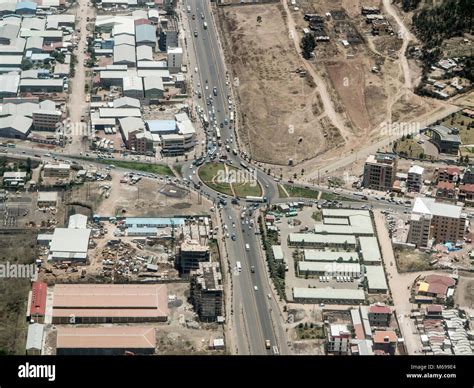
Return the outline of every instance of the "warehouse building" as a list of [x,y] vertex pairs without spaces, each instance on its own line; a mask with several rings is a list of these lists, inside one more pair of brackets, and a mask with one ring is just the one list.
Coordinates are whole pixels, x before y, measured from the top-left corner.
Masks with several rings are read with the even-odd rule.
[[33,120],[30,118],[22,116],[9,116],[5,117],[0,117],[0,136],[8,138],[21,139],[23,140],[27,138],[31,131],[33,123]]
[[348,263],[352,262],[357,263],[359,260],[359,256],[356,252],[336,251],[335,252],[331,251],[324,251],[308,249],[304,249],[304,261],[329,262],[341,262]]
[[61,79],[20,79],[19,90],[22,93],[62,93],[64,90],[64,81]]
[[191,299],[196,312],[198,315],[201,321],[213,322],[217,320],[217,317],[223,315],[223,291],[222,276],[219,263],[215,262],[199,262],[199,269],[191,272]]
[[32,282],[32,288],[29,294],[28,303],[29,301],[28,311],[29,313],[27,317],[29,321],[33,321],[37,323],[44,323],[45,313],[46,309],[47,293],[47,284],[43,282]]
[[298,276],[303,277],[310,277],[326,275],[327,276],[349,276],[353,278],[359,278],[361,275],[361,268],[360,264],[354,263],[336,263],[314,262],[298,261],[297,266],[297,272]]
[[151,47],[155,51],[157,47],[157,42],[156,29],[154,25],[148,24],[140,24],[135,27],[136,32],[135,37],[137,46],[145,45]]
[[355,236],[351,235],[335,235],[325,234],[303,233],[290,233],[288,239],[288,244],[291,246],[314,247],[324,248],[325,247],[335,247],[355,249],[357,244]]
[[384,271],[383,266],[379,265],[378,266],[372,265],[370,266],[366,266],[366,273],[365,275],[367,279],[368,289],[368,293],[387,293],[388,287]]
[[32,356],[41,355],[42,351],[42,347],[44,332],[44,324],[36,323],[28,325],[28,331],[26,345],[26,356]]
[[46,191],[48,192],[38,192],[37,205],[39,208],[50,207],[54,207],[57,205],[58,197],[58,193],[56,192],[52,192]]
[[363,290],[353,289],[343,289],[321,288],[301,288],[295,287],[293,290],[293,298],[295,303],[318,303],[349,304],[357,304],[365,302],[365,294]]
[[20,75],[17,73],[9,73],[5,74],[0,74],[0,98],[11,97],[15,97],[17,96],[20,80]]
[[362,260],[364,264],[369,265],[377,265],[381,263],[381,255],[377,239],[376,237],[359,237],[359,247]]
[[58,228],[55,228],[50,245],[50,254],[47,261],[60,262],[79,262],[86,263],[88,256],[88,251],[91,229]]
[[154,327],[141,327],[133,326],[121,327],[114,326],[110,327],[79,328],[75,327],[58,327],[57,332],[56,355],[123,355],[127,354],[146,355],[154,354],[156,345],[156,336]]
[[71,323],[71,317],[74,317],[74,323],[78,324],[112,323],[164,322],[168,320],[168,293],[166,285],[146,285],[128,284],[124,285],[114,284],[101,285],[71,284],[57,284],[54,289],[52,320],[53,324],[62,324]]

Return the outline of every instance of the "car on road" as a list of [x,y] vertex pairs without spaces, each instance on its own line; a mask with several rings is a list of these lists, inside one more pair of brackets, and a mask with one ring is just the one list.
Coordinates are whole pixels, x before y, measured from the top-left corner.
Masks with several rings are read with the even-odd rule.
[[270,349],[271,348],[271,344],[270,340],[266,339],[265,342],[265,347],[266,349]]
[[198,33],[195,29],[194,33],[194,37],[198,37]]
[[251,272],[254,273],[255,273],[255,267],[253,266],[251,266]]
[[204,19],[205,18],[204,13],[201,13],[201,19]]
[[198,71],[198,69],[196,66],[194,69],[195,73],[199,72]]
[[233,233],[231,236],[232,241],[236,241],[236,235]]
[[256,291],[258,291],[258,288],[255,284],[254,289]]

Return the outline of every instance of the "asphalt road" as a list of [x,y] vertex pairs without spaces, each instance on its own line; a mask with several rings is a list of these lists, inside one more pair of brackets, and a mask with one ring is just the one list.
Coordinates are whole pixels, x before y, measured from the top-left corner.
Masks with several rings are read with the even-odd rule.
[[[242,223],[240,215],[242,209],[240,205],[232,205],[230,200],[219,210],[229,234],[235,233],[236,241],[229,238],[225,241],[231,266],[235,269],[237,260],[241,262],[242,272],[233,271],[233,310],[239,354],[271,354],[271,350],[265,349],[265,340],[270,340],[272,346],[277,345],[283,354],[282,348],[286,348],[286,341],[283,336],[278,340],[272,324],[271,309],[276,309],[273,299],[266,296],[272,293],[265,273],[266,266],[260,251],[259,236],[255,235],[256,226],[249,228],[250,224]],[[230,117],[230,107],[227,99],[231,94],[224,64],[218,41],[217,33],[208,3],[196,0],[187,0],[184,4],[187,19],[186,40],[190,57],[190,62],[198,68],[193,77],[193,89],[201,91],[202,97],[194,102],[202,107],[210,121],[213,106],[217,126],[220,130],[222,147],[218,152],[225,153],[225,144],[229,144],[231,149],[236,148],[234,130],[230,122],[221,129],[220,124]],[[277,191],[272,179],[257,169],[257,178],[264,191],[264,195],[271,199],[276,197]],[[200,180],[189,162],[183,168],[183,175],[197,184]],[[226,154],[233,165],[238,166],[242,160],[239,156],[230,152]],[[215,192],[203,185],[201,190],[217,202],[218,198]],[[209,139],[216,136],[210,124]],[[206,100],[212,97],[212,105],[207,105]],[[252,266],[256,268],[254,274],[250,270]],[[187,12],[187,6],[191,6],[191,12]],[[217,95],[212,91],[217,88]],[[245,249],[247,243],[250,249]],[[204,22],[208,24],[204,29]]]

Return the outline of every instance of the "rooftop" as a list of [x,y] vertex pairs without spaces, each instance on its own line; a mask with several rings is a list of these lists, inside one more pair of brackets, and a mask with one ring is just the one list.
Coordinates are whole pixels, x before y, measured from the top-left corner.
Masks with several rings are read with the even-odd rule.
[[155,348],[156,344],[155,327],[119,326],[112,326],[110,327],[95,327],[91,328],[80,327],[58,327],[57,332],[57,348],[103,348],[107,349],[114,348],[128,348],[132,349],[147,348]]
[[306,299],[329,300],[350,300],[365,301],[365,294],[363,290],[353,289],[343,289],[321,288],[302,288],[295,287],[293,290],[293,295],[294,299]]
[[443,217],[456,218],[460,218],[462,214],[462,206],[460,206],[444,203],[438,202],[433,198],[417,197],[414,204],[412,212],[426,215],[430,215]]

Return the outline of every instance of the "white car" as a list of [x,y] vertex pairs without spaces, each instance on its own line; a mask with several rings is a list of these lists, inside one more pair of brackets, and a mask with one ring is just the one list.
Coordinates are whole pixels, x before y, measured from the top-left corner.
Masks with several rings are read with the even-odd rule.
[[256,291],[258,291],[258,288],[255,284],[254,289]]
[[195,73],[199,72],[198,71],[198,69],[196,66],[194,69]]

